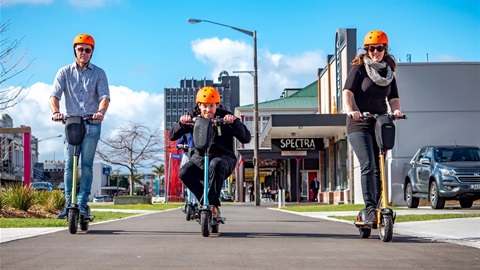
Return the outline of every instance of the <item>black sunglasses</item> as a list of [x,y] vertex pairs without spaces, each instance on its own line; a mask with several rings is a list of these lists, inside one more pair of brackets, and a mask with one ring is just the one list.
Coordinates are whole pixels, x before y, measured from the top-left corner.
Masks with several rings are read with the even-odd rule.
[[77,51],[81,53],[85,52],[86,54],[90,54],[92,51],[93,50],[89,48],[83,49],[85,48],[76,48]]
[[370,46],[367,48],[369,52],[374,52],[376,50],[379,52],[383,52],[385,49],[385,47],[383,46]]

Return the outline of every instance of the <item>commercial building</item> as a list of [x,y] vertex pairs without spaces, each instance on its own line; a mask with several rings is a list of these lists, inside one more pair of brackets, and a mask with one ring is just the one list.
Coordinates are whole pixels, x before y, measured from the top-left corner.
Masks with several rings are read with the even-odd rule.
[[[259,143],[260,147],[259,154],[260,164],[269,164],[261,167],[260,181],[263,187],[268,186],[273,190],[280,188],[285,189],[288,199],[292,201],[299,201],[315,200],[327,203],[343,203],[351,200],[352,184],[348,176],[347,165],[347,145],[345,131],[346,115],[337,113],[342,111],[341,106],[342,87],[350,68],[349,62],[356,54],[356,29],[338,29],[335,38],[335,54],[327,56],[327,66],[318,70],[318,80],[302,89],[285,89],[280,99],[267,102],[259,103],[260,134]],[[245,188],[252,179],[252,169],[249,164],[253,158],[253,142],[239,151],[242,157],[240,167],[238,174],[245,170],[245,175],[238,175],[239,181],[237,185],[238,200],[243,201],[245,197]],[[253,125],[251,106],[244,106],[236,109],[235,114],[241,117],[247,126]],[[320,181],[320,194],[313,194],[310,189],[311,182],[316,178]]]

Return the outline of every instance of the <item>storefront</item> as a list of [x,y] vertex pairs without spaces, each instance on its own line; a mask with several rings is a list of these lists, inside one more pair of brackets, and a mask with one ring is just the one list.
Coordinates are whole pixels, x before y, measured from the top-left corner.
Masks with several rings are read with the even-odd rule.
[[[269,121],[264,127],[259,140],[260,148],[259,155],[261,188],[270,187],[273,191],[280,187],[285,189],[287,196],[292,201],[306,201],[318,198],[320,202],[330,202],[329,198],[335,198],[334,192],[346,190],[349,186],[346,175],[346,155],[345,122],[346,116],[342,114],[304,114],[300,115],[280,114],[272,114]],[[238,151],[241,156],[237,176],[238,187],[246,188],[253,179],[253,149],[239,149]],[[310,188],[312,182],[316,177],[320,184],[319,190],[322,195],[314,194]],[[245,192],[237,197],[238,201],[244,201],[249,192]]]

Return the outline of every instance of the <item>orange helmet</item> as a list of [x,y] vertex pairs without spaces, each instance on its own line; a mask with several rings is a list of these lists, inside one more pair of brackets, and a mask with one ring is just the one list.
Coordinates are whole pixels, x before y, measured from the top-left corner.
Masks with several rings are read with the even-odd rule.
[[93,47],[95,47],[95,42],[92,36],[91,36],[87,34],[79,34],[74,38],[73,45],[74,46],[81,43],[84,44],[88,44],[92,46]]
[[383,44],[388,45],[388,38],[386,34],[383,31],[379,30],[372,30],[365,35],[364,42],[364,46],[372,44]]
[[213,87],[209,86],[205,86],[200,89],[197,93],[196,98],[196,103],[220,103],[220,95],[217,89]]

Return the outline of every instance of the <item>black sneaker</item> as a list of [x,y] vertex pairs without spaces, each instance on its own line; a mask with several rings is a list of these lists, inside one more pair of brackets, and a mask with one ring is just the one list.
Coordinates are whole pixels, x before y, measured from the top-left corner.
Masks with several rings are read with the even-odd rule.
[[63,208],[62,212],[56,216],[56,219],[66,219],[67,217],[67,209],[65,208]]
[[81,204],[79,208],[80,208],[80,216],[83,216],[88,217],[89,213],[88,212],[88,206],[86,205]]
[[367,222],[376,223],[377,223],[377,220],[376,209],[367,209]]

